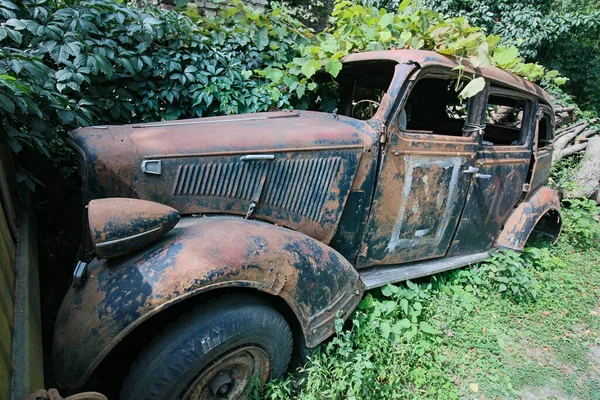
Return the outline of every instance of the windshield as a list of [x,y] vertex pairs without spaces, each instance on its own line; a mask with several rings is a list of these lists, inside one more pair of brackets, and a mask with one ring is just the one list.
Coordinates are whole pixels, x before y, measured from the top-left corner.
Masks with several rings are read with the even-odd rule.
[[375,61],[345,63],[337,78],[334,78],[323,70],[318,73],[315,78],[318,84],[317,94],[313,97],[309,109],[331,112],[337,109],[337,113],[343,115],[362,120],[367,120],[373,117],[377,111],[382,98],[391,84],[395,70],[396,62],[387,60],[379,60]]

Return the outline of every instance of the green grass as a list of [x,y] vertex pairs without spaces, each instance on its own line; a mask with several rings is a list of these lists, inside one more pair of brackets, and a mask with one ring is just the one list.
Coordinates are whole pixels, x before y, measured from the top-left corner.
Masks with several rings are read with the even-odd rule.
[[336,336],[313,353],[307,365],[282,379],[268,384],[254,395],[271,399],[454,399],[459,398],[600,399],[600,226],[597,220],[598,208],[590,202],[576,201],[564,210],[563,237],[555,247],[540,240],[520,254],[510,252],[495,255],[491,261],[468,268],[441,274],[422,282],[388,286],[367,294],[347,324],[338,323]]

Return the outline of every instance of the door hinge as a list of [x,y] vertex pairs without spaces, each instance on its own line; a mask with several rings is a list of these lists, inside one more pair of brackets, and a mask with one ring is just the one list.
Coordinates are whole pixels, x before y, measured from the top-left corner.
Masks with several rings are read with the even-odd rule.
[[385,126],[385,124],[380,130],[380,135],[379,140],[380,144],[384,144],[386,143],[387,135],[387,130]]

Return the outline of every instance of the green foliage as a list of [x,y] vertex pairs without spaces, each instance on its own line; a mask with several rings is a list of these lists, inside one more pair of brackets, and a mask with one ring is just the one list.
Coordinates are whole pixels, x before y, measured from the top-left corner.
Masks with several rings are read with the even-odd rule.
[[[311,79],[322,66],[334,77],[340,73],[342,57],[354,51],[396,48],[428,49],[470,60],[476,66],[497,65],[535,80],[545,75],[540,65],[522,63],[515,47],[499,46],[500,37],[486,35],[482,29],[470,26],[464,18],[446,18],[441,14],[412,6],[408,0],[401,3],[397,14],[340,0],[335,3],[332,28],[315,35],[289,14],[286,8],[274,3],[268,13],[250,8],[237,1],[215,18],[202,18],[192,5],[183,14],[154,8],[133,9],[118,1],[89,0],[71,4],[44,0],[26,0],[16,3],[0,0],[0,13],[4,21],[0,26],[0,115],[12,148],[17,153],[26,145],[47,153],[48,141],[75,127],[93,124],[116,124],[263,111],[301,105],[304,96],[318,87]],[[464,87],[463,97],[469,97],[481,90],[482,79],[464,77],[471,81]],[[558,80],[557,73],[547,73],[548,79]]]
[[563,239],[574,245],[577,249],[585,250],[597,247],[600,242],[600,208],[595,201],[587,199],[582,200],[578,199],[568,199],[568,206],[563,208],[563,222],[562,233]]
[[81,125],[166,120],[179,118],[263,111],[278,103],[273,97],[273,90],[251,75],[253,70],[282,65],[295,54],[295,46],[307,38],[311,33],[276,7],[269,16],[237,3],[221,16],[195,24],[187,15],[153,8],[132,9],[120,2],[91,0],[63,6],[43,0],[25,0],[17,4],[6,0],[0,0],[0,13],[5,19],[0,28],[0,118],[6,128],[12,149],[18,153],[24,144],[45,151],[49,137]]
[[423,5],[451,16],[467,18],[471,24],[484,28],[489,34],[498,35],[502,38],[501,43],[507,46],[515,45],[526,60],[537,60],[546,67],[559,70],[569,79],[566,83],[566,90],[577,98],[582,107],[600,112],[600,81],[596,78],[600,72],[600,8],[597,0],[518,0],[421,0]]
[[[257,73],[267,77],[285,98],[301,97],[308,88],[315,73],[323,64],[327,72],[336,77],[341,69],[340,60],[348,54],[359,51],[394,49],[417,49],[434,50],[442,54],[455,56],[461,59],[467,59],[476,67],[483,67],[493,65],[506,69],[533,81],[542,79],[546,74],[544,69],[541,65],[523,63],[515,46],[500,46],[500,37],[495,35],[487,35],[483,29],[469,25],[465,17],[449,18],[440,13],[412,5],[410,0],[403,1],[398,8],[398,12],[387,12],[384,8],[369,7],[344,0],[337,0],[332,15],[332,27],[316,35],[312,41],[298,46],[299,55],[283,67],[271,67]],[[465,98],[473,95],[482,89],[482,80],[476,80],[466,86],[461,96]],[[556,71],[549,71],[555,83],[559,84],[564,81]],[[476,77],[465,77],[470,80]]]
[[[479,296],[484,298],[488,296],[490,292],[500,293],[516,302],[531,301],[536,299],[538,288],[538,283],[533,274],[533,271],[528,268],[529,262],[527,258],[528,252],[526,251],[523,255],[512,251],[507,251],[493,254],[491,259],[474,268],[457,271],[451,287],[459,286],[457,293],[463,290],[467,293],[471,294],[475,297]],[[466,307],[469,311],[470,303],[466,302]],[[466,296],[466,301],[470,298]]]
[[583,231],[590,238],[598,232],[597,207],[588,202],[574,202],[564,208],[564,233],[559,245],[551,247],[547,241],[534,242],[521,253],[509,252],[495,254],[488,262],[434,276],[427,282],[389,285],[367,294],[344,328],[339,320],[336,326],[336,336],[313,353],[308,364],[277,382],[270,382],[255,398],[280,399],[391,399],[521,398],[526,397],[539,398],[543,397],[597,399],[597,388],[600,378],[594,370],[594,354],[590,350],[600,345],[600,303],[596,295],[600,289],[600,242],[591,240],[582,246],[572,241],[573,236],[581,237]]

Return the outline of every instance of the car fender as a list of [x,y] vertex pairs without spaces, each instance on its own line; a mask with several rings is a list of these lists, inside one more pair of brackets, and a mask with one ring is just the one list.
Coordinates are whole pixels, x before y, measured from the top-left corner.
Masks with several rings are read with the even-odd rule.
[[259,221],[227,216],[185,218],[159,241],[133,254],[105,260],[94,259],[88,266],[88,280],[82,288],[70,288],[62,303],[56,321],[53,348],[58,383],[67,388],[80,388],[104,358],[125,336],[147,319],[174,304],[212,289],[231,287],[251,288],[282,298],[294,313],[301,327],[308,347],[314,347],[333,333],[336,314],[348,316],[361,299],[364,287],[352,265],[337,252],[324,244],[301,233]]
[[552,227],[546,232],[557,240],[560,233],[561,223],[561,204],[558,192],[548,187],[543,186],[537,190],[517,207],[511,214],[504,225],[504,227],[497,240],[497,247],[500,249],[506,249],[518,251],[522,251],[529,237],[540,220],[549,213],[554,213]]

